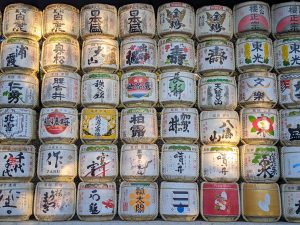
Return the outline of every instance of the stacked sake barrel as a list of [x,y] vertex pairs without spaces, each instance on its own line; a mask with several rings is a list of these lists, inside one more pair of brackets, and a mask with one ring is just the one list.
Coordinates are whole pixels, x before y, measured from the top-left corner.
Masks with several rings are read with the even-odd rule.
[[0,66],[3,73],[0,77],[0,146],[0,187],[1,199],[3,199],[3,205],[1,210],[0,221],[15,221],[28,220],[32,214],[33,204],[33,183],[30,183],[35,173],[35,158],[36,149],[33,144],[36,138],[36,112],[34,109],[38,106],[39,84],[37,76],[39,69],[39,46],[38,41],[41,37],[42,33],[42,13],[36,8],[32,6],[23,4],[11,4],[4,9],[3,34],[6,39],[1,43]]
[[294,19],[299,17],[300,2],[285,2],[287,3],[276,4],[272,6],[272,33],[275,39],[274,44],[275,70],[279,73],[278,82],[279,104],[285,109],[279,110],[279,118],[280,122],[279,137],[280,141],[283,146],[280,153],[281,161],[281,175],[286,184],[281,184],[282,211],[284,218],[290,222],[300,222],[299,209],[300,179],[298,166],[299,166],[300,154],[299,156],[300,141],[299,131],[300,125],[300,108],[299,101],[300,67],[299,54],[300,52],[298,48],[300,45],[300,21]]
[[120,66],[122,71],[121,84],[121,105],[126,108],[122,110],[120,122],[120,137],[123,144],[121,149],[120,164],[120,174],[123,181],[120,185],[119,193],[118,212],[121,219],[126,220],[154,220],[158,214],[158,184],[155,182],[159,175],[159,151],[158,147],[155,143],[158,137],[158,132],[157,113],[154,107],[158,101],[158,92],[157,75],[154,73],[157,68],[157,44],[154,38],[155,34],[155,13],[152,5],[135,3],[120,7],[118,12],[119,20],[119,38],[121,39],[120,56]]
[[159,102],[163,108],[161,113],[160,136],[164,143],[161,150],[161,176],[164,181],[161,183],[160,192],[160,215],[164,220],[175,221],[193,221],[198,217],[199,211],[199,194],[197,181],[199,174],[199,147],[197,143],[199,136],[199,116],[197,108],[192,108],[196,102],[197,92],[196,83],[199,75],[193,73],[195,65],[195,52],[194,41],[190,38],[194,36],[195,18],[195,13],[193,7],[185,3],[174,2],[162,5],[158,8],[157,17],[157,30],[160,38],[158,44],[158,67],[160,71],[159,92]]
[[117,10],[114,6],[102,4],[92,4],[82,7],[80,15],[81,25],[81,37],[83,41],[81,60],[81,67],[84,74],[82,79],[81,94],[81,101],[84,108],[81,113],[80,132],[80,138],[83,144],[80,148],[79,155],[79,167],[78,171],[81,182],[78,186],[77,199],[77,215],[80,220],[91,221],[112,220],[116,214],[117,206],[117,189],[115,180],[118,175],[118,149],[115,144],[118,139],[118,112],[116,108],[119,104],[119,78],[116,72],[119,68],[119,48],[116,39],[118,35],[117,16]]
[[43,35],[45,39],[43,43],[41,63],[44,74],[42,80],[41,101],[44,108],[41,109],[39,120],[39,138],[42,143],[39,149],[37,171],[37,176],[41,182],[37,182],[34,203],[34,214],[37,220],[46,221],[68,220],[72,218],[75,213],[76,195],[76,187],[73,179],[77,176],[77,147],[74,143],[78,140],[78,127],[79,125],[77,108],[80,103],[80,81],[81,77],[76,73],[79,69],[80,55],[79,43],[77,39],[79,36],[79,10],[70,5],[60,4],[53,4],[46,7],[43,13]]
[[241,177],[245,183],[241,183],[241,196],[242,216],[246,221],[259,222],[274,222],[280,219],[281,213],[281,206],[279,188],[277,182],[280,176],[279,157],[278,149],[275,145],[279,139],[279,118],[277,109],[275,109],[278,100],[277,89],[277,81],[276,74],[271,72],[274,65],[272,40],[268,37],[271,31],[271,27],[270,10],[269,5],[263,2],[254,1],[239,4],[234,6],[234,33],[237,39],[236,44],[236,67],[239,72],[238,81],[238,102],[242,109],[240,112],[242,144],[245,144],[240,147],[241,169]]
[[[233,19],[232,10],[225,6],[213,5],[199,8],[196,13],[196,37],[199,42],[197,49],[197,72],[201,74],[201,78],[199,82],[198,102],[198,106],[201,111],[200,116],[200,142],[202,143],[200,160],[201,170],[200,168],[201,177],[205,182],[201,183],[200,200],[201,216],[208,221],[234,221],[238,219],[240,215],[239,192],[239,187],[237,183],[240,177],[239,164],[239,151],[237,145],[240,140],[240,132],[239,115],[235,110],[237,106],[237,88],[234,74],[235,68],[234,47],[232,42],[230,41],[233,35]],[[227,207],[228,203],[232,207]]]

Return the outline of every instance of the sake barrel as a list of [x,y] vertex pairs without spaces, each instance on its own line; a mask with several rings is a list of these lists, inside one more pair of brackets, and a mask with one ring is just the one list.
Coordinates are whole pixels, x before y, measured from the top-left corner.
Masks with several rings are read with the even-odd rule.
[[9,221],[22,221],[29,220],[29,218],[32,214],[33,202],[33,193],[34,185],[31,183],[0,183],[0,191],[2,196],[0,206],[0,221],[8,222]]
[[200,211],[203,218],[207,221],[216,221],[220,222],[225,221],[223,222],[236,221],[240,216],[240,204],[239,187],[237,183],[223,183],[203,182],[201,183],[200,198]]
[[163,181],[161,184],[160,195],[160,214],[163,219],[167,221],[182,221],[180,222],[194,221],[198,217],[199,213],[199,196],[198,187],[197,183],[187,183],[171,182],[167,182]]
[[123,109],[121,113],[120,128],[120,137],[122,141],[128,144],[137,144],[141,143],[146,144],[153,144],[157,140],[158,136],[158,131],[157,114],[156,109],[152,108],[129,108],[127,109]]
[[33,76],[28,76],[21,74],[16,74],[4,74],[0,76],[0,88],[1,92],[0,97],[0,106],[3,107],[32,108],[36,108],[39,104],[39,82],[37,77]]
[[120,66],[123,71],[138,70],[155,71],[157,67],[157,47],[156,40],[146,37],[133,37],[125,39],[121,42],[120,55]]
[[39,151],[37,171],[37,175],[41,181],[59,181],[72,182],[77,175],[77,146],[73,144],[45,144],[40,146]]
[[291,2],[286,2],[277,4],[273,4],[271,9],[272,15],[272,33],[274,37],[279,38],[285,38],[293,36],[297,36],[300,31],[300,10],[299,12],[300,3],[295,1],[289,1]]
[[35,147],[32,145],[0,145],[0,182],[29,182],[34,177],[35,169]]
[[28,144],[36,139],[36,113],[33,109],[11,108],[0,108],[0,140],[1,144]]
[[133,71],[126,73],[122,74],[121,85],[121,103],[126,107],[154,107],[158,101],[158,85],[157,76],[155,73],[139,71]]
[[178,35],[178,34],[188,36],[186,37],[191,37],[194,35],[195,25],[195,13],[194,8],[190,5],[186,3],[180,2],[169,2],[171,3],[166,3],[160,6],[159,6],[157,14],[157,31],[159,36]]
[[236,81],[234,77],[218,76],[213,76],[209,77],[203,77],[199,80],[198,85],[198,106],[200,110],[235,110],[237,106],[237,86]]
[[115,180],[118,175],[118,149],[116,145],[81,145],[79,153],[78,174],[79,178],[84,182],[89,182],[93,183],[102,182],[111,182]]
[[199,176],[199,146],[191,144],[164,144],[161,151],[160,172],[162,179],[167,181],[188,182],[192,182],[196,181]]
[[216,40],[211,40],[200,42],[197,47],[197,72],[205,76],[220,75],[227,76],[232,75],[235,69],[235,65],[234,48],[233,43],[229,41],[220,39],[214,39]]
[[266,184],[254,183],[241,183],[241,197],[242,215],[244,219],[248,222],[275,222],[279,220],[281,216],[281,204],[279,187],[277,183]]
[[[155,36],[156,27],[155,20],[155,14],[153,6],[149,4],[133,3],[134,4],[129,4],[121,6],[118,11],[119,21],[119,35],[121,39],[132,36],[147,36],[151,38]],[[116,24],[113,25],[116,26]]]
[[292,73],[288,74],[280,74],[278,77],[278,89],[280,86],[279,97],[279,104],[284,108],[298,108],[300,103],[300,93],[298,89],[298,87],[300,84],[300,74],[295,73]]
[[86,73],[93,72],[104,72],[113,73],[119,69],[119,46],[117,41],[106,38],[91,38],[84,41],[82,47],[81,66],[82,70]]
[[161,114],[161,128],[160,126],[161,136],[162,140],[166,143],[188,143],[192,144],[197,142],[199,138],[199,117],[197,109],[193,108],[164,108]]
[[179,71],[177,70],[186,71],[193,71],[195,66],[195,51],[194,42],[192,39],[179,36],[169,36],[159,40],[158,45],[158,68],[163,72],[170,71]]
[[282,147],[281,150],[281,176],[284,180],[285,182],[290,183],[299,183],[300,179],[300,173],[299,175],[300,168],[299,170],[300,162],[300,148],[298,147],[293,147],[295,146],[291,147]]
[[275,107],[278,101],[278,97],[277,80],[275,73],[263,72],[251,72],[249,73],[240,74],[238,78],[238,102],[241,107],[249,108],[254,107],[267,108],[271,108]]
[[93,4],[89,4],[82,7],[80,13],[80,33],[83,40],[94,37],[106,37],[114,39],[118,37],[118,25],[117,27],[118,19],[117,10],[115,6],[106,4],[95,3]]
[[157,183],[151,182],[145,182],[141,183],[137,182],[127,182],[123,181],[120,186],[119,195],[118,214],[122,220],[135,221],[153,220],[157,217],[158,213],[158,187]]
[[77,205],[77,215],[80,220],[97,222],[105,220],[111,220],[115,217],[117,209],[117,194],[116,185],[114,182],[104,183],[86,183],[82,182],[78,184]]
[[69,72],[52,72],[46,73],[43,77],[42,84],[41,97],[41,101],[44,107],[67,107],[76,108],[80,103],[80,89],[81,77],[77,73]]
[[278,142],[279,138],[279,118],[277,109],[252,108],[248,108],[240,110],[241,120],[241,134],[242,142],[245,144],[270,145],[274,145]]
[[240,147],[241,176],[244,181],[249,183],[273,183],[277,182],[280,176],[280,171],[279,160],[280,158],[278,150],[276,146],[268,145],[244,145]]
[[146,182],[150,182],[154,181],[158,178],[159,174],[159,150],[157,145],[153,144],[124,144],[121,149],[120,166],[120,174],[122,179],[129,182],[137,181]]
[[118,106],[119,102],[120,89],[119,80],[119,76],[115,74],[99,73],[92,73],[85,74],[82,78],[81,95],[81,102],[84,107],[95,108],[114,108]]
[[300,110],[298,109],[282,109],[284,110],[280,110],[280,141],[283,145],[288,146],[300,146]]
[[237,37],[241,37],[254,32],[262,34],[268,36],[271,32],[271,22],[270,9],[269,5],[265,2],[259,1],[250,1],[241,3],[235,5],[233,9],[234,23],[234,35]]
[[192,107],[196,102],[196,98],[197,88],[196,83],[198,79],[198,75],[193,73],[182,71],[165,72],[160,74],[159,91],[159,100],[160,104],[164,107]]
[[41,63],[42,67],[45,72],[52,72],[63,71],[76,72],[80,67],[80,50],[79,43],[76,39],[69,37],[65,35],[56,35],[48,38],[43,42],[43,46]]
[[38,182],[36,186],[35,192],[34,203],[34,215],[37,220],[42,221],[62,221],[71,220],[75,213],[76,201],[76,188],[75,183],[71,182],[70,183],[66,182]]
[[236,66],[240,73],[248,72],[271,71],[274,65],[274,58],[272,40],[264,35],[256,34],[250,34],[245,37],[237,39],[236,44]]
[[300,38],[294,37],[289,37],[291,38],[279,39],[274,41],[274,52],[275,70],[279,73],[289,73],[298,72],[300,69],[300,63],[299,52],[298,48],[300,48]]
[[76,109],[66,108],[60,108],[42,108],[40,113],[39,126],[39,138],[42,143],[51,144],[59,143],[64,144],[70,144],[75,142],[78,138],[78,112]]
[[228,7],[220,5],[207,5],[209,6],[204,6],[200,8],[196,11],[196,28],[195,35],[198,41],[201,41],[216,38],[221,38],[230,40],[233,35],[233,15],[232,10]]
[[219,111],[202,111],[200,114],[200,140],[202,144],[207,145],[216,145],[231,146],[235,146],[239,143],[240,139],[240,131],[239,116],[236,111],[231,111],[221,110]]
[[19,73],[23,74],[34,75],[38,72],[39,68],[39,60],[40,54],[39,45],[37,41],[24,38],[13,37],[5,40],[1,44],[1,52],[0,56],[1,60],[1,70],[5,73]]
[[298,184],[283,184],[279,187],[281,187],[282,210],[283,217],[284,217],[286,221],[291,222],[298,222],[300,221],[299,210],[300,187],[300,185]]
[[47,38],[51,35],[63,34],[71,36],[77,39],[79,35],[80,24],[80,20],[79,17],[80,17],[78,9],[70,5],[64,4],[51,4],[47,6],[46,7],[43,12],[43,35],[46,39]]
[[108,144],[116,142],[118,138],[118,113],[117,109],[94,109],[84,108],[81,113],[80,130],[80,138],[83,143],[94,144]]
[[200,156],[201,161],[200,166],[201,164],[200,174],[202,179],[206,181],[213,182],[237,182],[240,176],[239,153],[239,149],[236,147],[226,147],[221,145],[215,146],[203,145],[201,148],[201,158]]
[[[15,4],[11,4],[6,6],[4,10],[3,19],[3,34],[6,38],[15,37],[23,37],[38,40],[42,37],[42,12],[37,8],[28,4],[18,3]],[[1,18],[0,21],[1,23]]]

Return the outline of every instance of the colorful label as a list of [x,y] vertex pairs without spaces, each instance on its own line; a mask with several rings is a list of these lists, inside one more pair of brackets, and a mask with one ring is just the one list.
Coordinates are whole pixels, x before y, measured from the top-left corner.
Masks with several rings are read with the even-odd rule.
[[296,68],[300,66],[300,59],[299,55],[300,49],[300,40],[296,39],[292,40],[286,39],[288,40],[282,39],[284,40],[278,40],[278,41],[274,43],[274,49],[275,65],[275,69],[280,70]]
[[280,91],[279,98],[280,104],[281,104],[289,108],[297,108],[300,103],[300,76],[296,74],[290,74],[286,75],[280,75],[279,78]]

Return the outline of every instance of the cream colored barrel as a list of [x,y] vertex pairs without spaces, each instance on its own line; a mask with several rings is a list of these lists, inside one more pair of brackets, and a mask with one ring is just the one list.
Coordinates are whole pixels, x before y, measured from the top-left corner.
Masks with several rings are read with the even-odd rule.
[[196,28],[195,35],[198,41],[201,41],[209,39],[217,38],[221,38],[229,40],[233,37],[233,15],[232,10],[228,7],[221,5],[207,5],[209,6],[204,6],[200,8],[196,11]]
[[39,221],[62,221],[71,220],[75,213],[76,203],[76,188],[75,183],[69,182],[71,183],[63,182],[38,182],[35,189],[34,208],[34,214],[35,218]]
[[5,73],[15,73],[26,74],[35,76],[39,69],[39,64],[40,54],[39,45],[37,41],[24,38],[13,37],[5,40],[1,44],[1,70]]
[[39,151],[37,171],[37,175],[41,181],[47,181],[68,182],[72,182],[77,175],[77,146],[73,144],[45,144],[40,146]]
[[85,74],[82,78],[81,95],[81,102],[84,107],[93,108],[115,108],[119,105],[120,91],[119,76],[115,74],[97,73],[92,72],[92,73]]
[[0,190],[2,198],[4,202],[0,209],[0,220],[6,223],[9,221],[25,221],[29,219],[32,214],[33,206],[33,201],[34,185],[31,183],[0,183]]
[[0,145],[0,182],[30,182],[34,176],[35,172],[35,147],[32,145]]
[[279,98],[279,104],[284,108],[298,108],[300,103],[300,94],[298,90],[297,91],[298,83],[300,84],[300,75],[297,73],[291,73],[289,74],[280,74],[278,77],[278,87],[280,87]]
[[155,108],[128,108],[122,110],[121,114],[120,125],[120,136],[121,140],[127,144],[137,144],[141,143],[146,144],[153,144],[157,140],[158,136],[158,132],[157,113]]
[[37,122],[36,113],[33,109],[11,108],[0,108],[0,140],[1,144],[28,144],[35,140],[36,138]]
[[162,146],[161,153],[160,170],[160,174],[163,180],[167,181],[182,182],[193,182],[197,180],[199,176],[199,146],[190,144],[165,144]]
[[80,138],[83,143],[88,144],[106,144],[115,143],[118,138],[118,113],[117,109],[96,109],[84,108],[81,113],[80,130]]
[[281,191],[282,209],[282,214],[286,221],[291,222],[295,222],[299,223],[300,222],[299,209],[300,186],[299,184],[283,184],[279,187],[281,187]]
[[60,108],[42,108],[40,113],[39,126],[39,138],[43,144],[49,144],[56,144],[54,143],[69,144],[74,143],[78,138],[78,112],[76,109],[66,108]]
[[79,35],[80,23],[80,19],[79,10],[73,6],[65,4],[51,4],[47,6],[46,7],[43,12],[43,36],[47,39],[50,35],[63,34],[73,37],[77,39]]
[[298,109],[282,109],[284,110],[280,110],[280,141],[283,145],[288,146],[300,146],[300,135],[299,131],[300,127],[300,110]]
[[80,30],[81,38],[84,40],[95,37],[106,37],[114,39],[118,37],[118,26],[116,26],[118,23],[118,19],[117,10],[115,6],[106,4],[95,3],[93,4],[89,4],[82,7],[80,13]]
[[197,109],[193,108],[164,108],[161,114],[161,124],[160,128],[162,140],[166,143],[187,143],[192,144],[197,142],[199,138],[199,117]]
[[9,107],[26,108],[36,108],[39,104],[39,82],[37,77],[33,76],[29,76],[22,74],[18,74],[12,73],[14,74],[4,74],[0,76],[0,88],[1,92],[0,97],[0,107],[4,107],[11,108]]
[[279,117],[277,109],[253,108],[245,108],[240,111],[241,119],[241,134],[242,142],[246,144],[271,145],[275,145],[279,139]]
[[78,171],[78,175],[81,181],[86,182],[96,183],[101,182],[111,182],[115,180],[118,175],[118,149],[116,145],[81,145],[80,148],[79,154]]
[[201,158],[200,166],[201,164],[200,172],[201,178],[206,181],[213,182],[237,182],[240,176],[239,153],[239,149],[236,147],[226,147],[221,145],[219,146],[215,146],[203,145],[201,148],[201,155],[200,160]]
[[240,216],[240,202],[239,187],[237,183],[224,183],[202,182],[200,190],[200,211],[203,218],[207,221],[216,222],[214,221],[221,222],[225,222],[236,221]]
[[237,85],[236,81],[234,77],[216,76],[209,77],[203,77],[199,80],[198,85],[198,106],[200,110],[235,110],[237,106]]
[[158,85],[157,74],[153,73],[141,71],[133,71],[126,73],[122,74],[121,85],[121,103],[126,107],[154,107],[158,101]]
[[198,217],[199,213],[199,196],[198,187],[197,183],[184,183],[168,182],[164,181],[161,183],[160,196],[160,214],[163,219],[167,221],[176,221],[181,222],[194,221]]
[[241,37],[253,32],[262,34],[268,36],[271,32],[271,23],[270,8],[267,2],[259,1],[248,1],[242,3],[236,4],[233,9],[234,23],[234,35],[237,37]]
[[83,221],[88,221],[97,222],[107,220],[111,220],[115,217],[117,209],[117,196],[116,183],[112,182],[106,183],[86,183],[82,182],[78,184],[77,197],[77,207],[76,212],[79,219]]
[[281,150],[281,156],[280,154],[281,162],[281,176],[286,183],[299,183],[300,179],[299,171],[300,159],[299,147],[293,147],[282,147]]
[[231,146],[235,146],[239,143],[240,139],[240,131],[239,116],[236,111],[231,111],[221,110],[219,111],[202,111],[200,114],[200,142],[205,145],[218,145]]
[[[153,6],[148,4],[138,3],[134,3],[132,4],[128,4],[120,7],[118,11],[119,21],[119,35],[121,39],[134,36],[146,36],[152,39],[155,35],[156,28],[155,19],[155,14]],[[116,26],[116,24],[113,25]]]
[[238,78],[238,102],[241,107],[249,108],[254,107],[267,108],[271,108],[275,107],[278,101],[277,75],[275,73],[263,72],[250,72],[248,73],[240,74]]
[[41,101],[44,107],[67,107],[76,108],[80,103],[80,91],[81,77],[77,73],[67,72],[52,72],[46,73],[43,77],[42,84],[41,97]]
[[280,177],[280,164],[279,166],[280,157],[277,146],[267,145],[244,145],[240,147],[241,176],[245,182],[256,183],[273,183],[277,182]]
[[[4,10],[3,17],[3,34],[6,38],[15,37],[23,37],[33,39],[38,41],[42,35],[42,12],[37,8],[33,6],[27,4],[19,3],[11,4],[6,6]],[[1,23],[1,18],[0,21]],[[0,33],[1,35],[1,30]]]
[[123,181],[120,185],[119,193],[118,210],[118,214],[122,220],[132,221],[136,221],[153,220],[157,217],[158,213],[158,187],[157,183],[151,182],[150,183],[146,182],[141,183],[137,182],[133,182],[131,183]]
[[191,37],[194,35],[195,27],[195,13],[194,8],[190,5],[186,3],[180,2],[173,2],[169,3],[166,3],[160,6],[159,6],[157,14],[157,31],[159,36],[180,35]]
[[85,73],[94,72],[106,72],[111,73],[116,72],[119,68],[119,45],[117,41],[106,38],[90,38],[90,39],[83,41],[82,49],[81,62],[81,68]]
[[123,180],[130,182],[137,181],[146,182],[150,182],[154,181],[158,178],[159,174],[159,150],[157,145],[153,144],[124,144],[121,149],[120,166],[120,174]]
[[279,187],[277,183],[268,184],[250,183],[241,183],[241,197],[242,213],[242,217],[248,222],[259,222],[263,223],[268,222],[275,222],[279,220],[281,216],[281,204]]

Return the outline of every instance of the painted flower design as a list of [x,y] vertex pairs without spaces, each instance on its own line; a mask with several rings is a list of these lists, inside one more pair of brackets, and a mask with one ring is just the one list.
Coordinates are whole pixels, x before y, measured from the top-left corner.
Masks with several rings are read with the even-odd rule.
[[249,115],[249,120],[252,124],[251,133],[252,133],[256,132],[258,135],[262,135],[263,137],[267,137],[265,136],[268,135],[274,136],[274,126],[273,128],[274,122],[274,116],[270,117],[268,117],[263,114],[261,114],[261,116],[256,117],[251,115],[250,117]]

